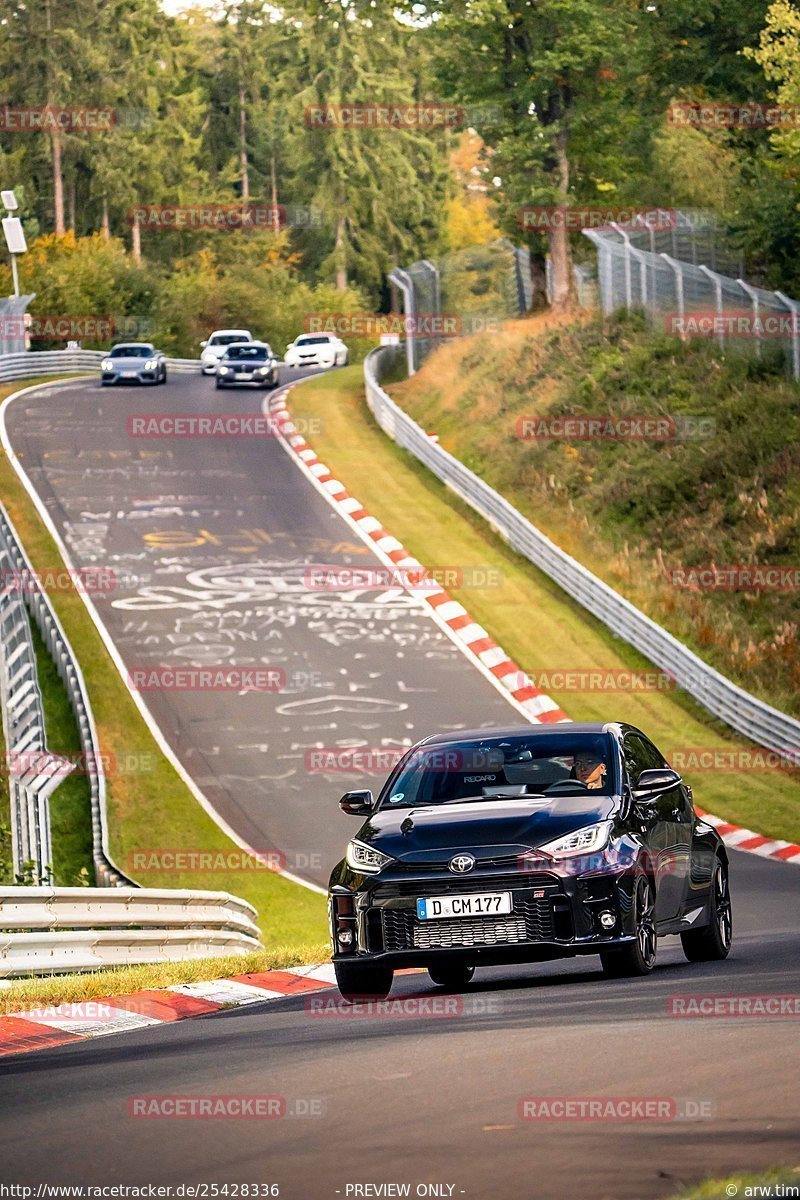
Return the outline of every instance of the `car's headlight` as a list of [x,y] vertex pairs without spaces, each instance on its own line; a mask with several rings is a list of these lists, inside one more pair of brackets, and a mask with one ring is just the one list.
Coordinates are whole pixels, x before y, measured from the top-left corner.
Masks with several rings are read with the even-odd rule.
[[346,862],[354,870],[367,874],[376,874],[393,861],[391,857],[355,839],[348,843],[346,854]]
[[153,359],[146,361],[144,365],[144,370],[154,370],[157,366],[157,360]]
[[260,375],[269,375],[270,367],[259,367],[257,373]]
[[219,367],[219,374],[224,375],[230,373],[230,368],[226,366]]
[[101,363],[101,367],[103,371],[112,371],[114,368],[114,364],[113,360],[109,359],[104,359]]
[[582,828],[544,845],[538,848],[543,853],[554,858],[562,858],[593,853],[603,850],[607,845],[612,825],[612,821],[603,821],[596,824]]

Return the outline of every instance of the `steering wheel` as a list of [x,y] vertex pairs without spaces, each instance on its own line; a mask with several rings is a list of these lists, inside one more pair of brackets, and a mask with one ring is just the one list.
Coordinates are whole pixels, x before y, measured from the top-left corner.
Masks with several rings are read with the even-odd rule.
[[544,788],[543,792],[547,794],[557,794],[566,790],[571,793],[577,788],[585,791],[589,790],[586,784],[577,779],[561,779]]

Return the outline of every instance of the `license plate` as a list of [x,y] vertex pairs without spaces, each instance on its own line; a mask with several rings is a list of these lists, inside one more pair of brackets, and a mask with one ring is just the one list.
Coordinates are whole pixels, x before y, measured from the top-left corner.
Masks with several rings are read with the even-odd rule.
[[235,372],[237,378],[251,378],[253,373],[246,371],[241,370]]
[[508,914],[512,912],[512,896],[510,892],[474,894],[417,899],[417,915],[420,920]]
[[136,378],[139,372],[133,371],[121,371],[121,378]]

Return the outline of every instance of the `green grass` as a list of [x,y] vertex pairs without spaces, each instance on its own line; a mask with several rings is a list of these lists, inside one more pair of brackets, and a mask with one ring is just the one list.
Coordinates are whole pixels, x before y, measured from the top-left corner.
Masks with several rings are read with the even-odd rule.
[[759,1188],[773,1188],[772,1195],[777,1199],[780,1193],[773,1191],[778,1184],[800,1189],[800,1167],[777,1167],[766,1172],[731,1176],[721,1179],[707,1180],[697,1186],[691,1187],[678,1193],[675,1200],[733,1200],[748,1200],[748,1197],[768,1197],[770,1193],[751,1190]]
[[[291,392],[290,409],[298,417],[319,419],[323,432],[311,438],[315,450],[345,485],[420,561],[430,566],[465,564],[494,568],[503,580],[500,587],[449,589],[525,671],[557,671],[568,667],[615,669],[647,669],[647,662],[608,631],[491,531],[488,525],[378,429],[365,403],[361,368],[353,367],[310,381]],[[683,748],[746,748],[749,744],[735,737],[683,693],[650,691],[633,694],[585,691],[552,694],[570,717],[577,720],[620,719],[642,727],[666,752]],[[773,771],[685,772],[700,807],[773,837],[800,842],[800,774]]]
[[83,766],[80,735],[66,691],[35,623],[30,621],[37,663],[37,674],[43,702],[47,746],[50,751],[70,758],[78,763],[78,767],[60,783],[50,798],[51,829],[53,852],[53,883],[57,886],[94,886],[96,882],[92,854],[91,797],[90,778]]
[[[624,316],[604,324],[590,319],[555,326],[551,316],[513,322],[499,334],[465,339],[441,347],[414,378],[389,389],[420,425],[438,434],[442,445],[498,490],[556,542],[730,678],[774,706],[800,716],[800,590],[681,590],[670,583],[671,570],[714,565],[800,566],[800,386],[786,378],[783,363],[769,347],[760,362],[735,353],[721,359],[716,343],[698,340],[685,343],[650,328],[640,316]],[[710,436],[668,441],[537,441],[519,436],[518,423],[525,419],[579,415],[674,416],[687,421],[706,421]]]
[[[83,671],[98,730],[101,753],[115,763],[141,763],[140,771],[111,771],[108,776],[108,812],[112,854],[124,870],[134,851],[143,849],[219,851],[231,850],[231,842],[201,807],[157,746],[112,661],[78,591],[61,589],[50,596]],[[244,870],[205,872],[138,871],[135,876],[143,886],[224,890],[250,901],[257,909],[265,946],[318,946],[328,934],[324,898],[268,870]],[[35,569],[43,572],[61,564],[60,555],[5,454],[0,455],[0,494]],[[0,400],[19,388],[17,384],[0,387]]]
[[187,962],[159,963],[113,968],[85,974],[73,974],[15,980],[7,987],[0,988],[0,1013],[7,1014],[37,1007],[101,999],[145,989],[161,988],[177,984],[222,978],[240,974],[273,970],[296,965],[315,965],[330,959],[330,948],[325,942],[292,945],[279,943],[272,949],[247,954],[205,958]]

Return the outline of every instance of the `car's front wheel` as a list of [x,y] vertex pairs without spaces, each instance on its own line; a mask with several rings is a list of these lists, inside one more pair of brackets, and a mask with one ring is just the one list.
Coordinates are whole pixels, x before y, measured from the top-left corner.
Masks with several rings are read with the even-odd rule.
[[335,962],[334,967],[337,985],[342,996],[348,1000],[371,999],[384,999],[389,993],[392,986],[394,973],[392,968],[379,965],[348,962]]
[[716,961],[727,958],[732,944],[733,929],[728,867],[718,856],[715,865],[710,906],[710,924],[698,930],[691,930],[681,934],[681,940],[685,956],[691,962]]
[[474,966],[455,961],[442,960],[442,962],[429,966],[428,972],[432,982],[450,992],[462,991],[468,986],[474,974]]
[[655,893],[652,881],[645,874],[636,876],[633,889],[633,910],[636,936],[634,941],[618,949],[601,951],[600,956],[605,974],[611,978],[619,978],[648,975],[654,968],[657,954],[657,939],[655,923]]

